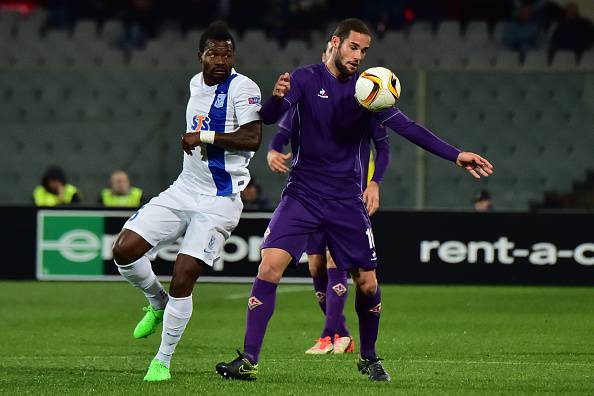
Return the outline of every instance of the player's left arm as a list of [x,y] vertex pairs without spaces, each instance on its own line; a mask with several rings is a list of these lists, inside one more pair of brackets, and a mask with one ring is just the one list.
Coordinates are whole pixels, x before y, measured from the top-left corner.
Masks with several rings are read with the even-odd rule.
[[368,214],[371,216],[380,208],[380,184],[388,168],[391,158],[389,139],[386,129],[380,125],[376,125],[373,130],[372,137],[376,151],[375,164],[374,173],[363,194],[363,200],[367,207]]
[[207,131],[203,130],[184,134],[182,137],[182,147],[185,152],[190,155],[193,149],[202,144],[212,144],[227,150],[248,151],[257,151],[261,145],[262,137],[262,122],[260,118],[259,111],[261,107],[261,95],[259,87],[252,80],[246,79],[236,88],[232,97],[235,116],[240,126],[237,131],[229,133],[222,133],[225,131]]
[[424,127],[418,124],[409,118],[397,108],[392,109],[376,114],[376,120],[381,124],[386,126],[413,143],[437,156],[453,162],[459,166],[464,168],[474,177],[478,179],[482,176],[487,177],[493,173],[493,166],[488,160],[475,153],[462,151],[446,142],[441,139]]

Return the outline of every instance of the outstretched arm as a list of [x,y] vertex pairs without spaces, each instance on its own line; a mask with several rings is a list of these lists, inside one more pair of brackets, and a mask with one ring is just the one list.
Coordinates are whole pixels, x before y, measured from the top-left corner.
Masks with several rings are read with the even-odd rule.
[[390,128],[400,135],[422,148],[440,157],[453,162],[469,171],[473,177],[480,178],[481,175],[486,177],[493,173],[493,166],[484,158],[476,154],[469,152],[464,152],[442,140],[430,131],[409,118],[397,108],[394,108],[378,114],[377,119],[380,123]]
[[240,126],[236,132],[228,133],[217,133],[214,131],[199,131],[182,134],[181,142],[182,148],[188,155],[192,155],[192,150],[201,144],[211,144],[228,150],[251,151],[257,151],[260,146],[262,137],[262,121],[256,120]]

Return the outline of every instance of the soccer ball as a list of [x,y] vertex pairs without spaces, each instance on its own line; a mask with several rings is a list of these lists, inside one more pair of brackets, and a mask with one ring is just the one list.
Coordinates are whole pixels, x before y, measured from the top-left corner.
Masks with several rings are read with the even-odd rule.
[[366,70],[360,74],[355,86],[355,97],[360,104],[367,109],[374,112],[380,112],[396,105],[399,100],[401,91],[401,86],[398,78],[391,70],[381,67],[374,67]]

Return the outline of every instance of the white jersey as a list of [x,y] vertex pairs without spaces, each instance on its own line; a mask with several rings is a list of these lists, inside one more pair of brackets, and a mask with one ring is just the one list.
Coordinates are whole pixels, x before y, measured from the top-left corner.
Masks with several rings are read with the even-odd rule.
[[[231,74],[227,80],[220,84],[212,86],[205,85],[202,72],[196,75],[190,80],[190,98],[188,102],[186,115],[187,127],[188,132],[211,130],[217,133],[229,133],[237,131],[241,125],[260,119],[259,112],[261,105],[261,93],[257,84],[247,77],[238,73],[233,69]],[[250,180],[248,165],[254,153],[250,151],[231,151],[209,144],[203,144],[192,151],[191,157],[184,153],[183,169],[175,184],[180,183],[189,190],[199,194],[217,196],[226,196],[240,192],[245,188]]]

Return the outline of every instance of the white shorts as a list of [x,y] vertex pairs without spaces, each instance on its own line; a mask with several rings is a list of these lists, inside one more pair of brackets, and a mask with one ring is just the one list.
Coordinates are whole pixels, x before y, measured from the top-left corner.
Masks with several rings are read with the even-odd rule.
[[123,228],[128,229],[138,234],[154,247],[146,254],[150,257],[155,255],[157,250],[164,246],[174,242],[185,233],[179,252],[196,258],[211,266],[218,260],[225,242],[239,222],[243,206],[240,196],[236,194],[228,196],[214,196],[197,194],[186,189],[181,183],[177,182],[141,208],[127,220]]

